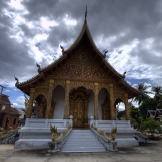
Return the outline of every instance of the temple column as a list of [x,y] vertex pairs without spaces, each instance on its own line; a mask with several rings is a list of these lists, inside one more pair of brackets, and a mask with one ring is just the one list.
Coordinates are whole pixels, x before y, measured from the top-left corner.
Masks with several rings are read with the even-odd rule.
[[126,120],[130,120],[130,113],[128,101],[128,94],[126,93],[124,94],[125,106],[126,116]]
[[31,118],[32,111],[33,107],[33,102],[34,98],[35,88],[30,88],[30,95],[29,102],[27,110],[26,118]]
[[98,83],[94,83],[94,119],[97,120],[98,120]]
[[49,86],[47,98],[47,102],[46,113],[45,118],[50,118],[50,112],[52,100],[52,95],[54,84],[54,80],[49,80]]
[[65,96],[64,109],[64,119],[68,119],[69,113],[68,115],[69,109],[69,95],[70,87],[69,89],[70,81],[66,81],[65,90]]
[[111,120],[115,120],[115,116],[114,103],[114,95],[113,88],[113,84],[109,84],[110,94],[110,110],[111,116]]

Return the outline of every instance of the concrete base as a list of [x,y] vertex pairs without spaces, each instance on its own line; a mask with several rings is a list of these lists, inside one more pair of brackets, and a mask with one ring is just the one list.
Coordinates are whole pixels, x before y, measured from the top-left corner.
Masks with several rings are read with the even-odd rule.
[[134,138],[138,140],[138,142],[147,143],[149,143],[150,142],[148,138],[149,137],[147,137],[144,135],[141,134],[143,133],[137,132],[134,134]]
[[[52,141],[51,139],[50,124],[57,127],[58,133],[65,131],[68,126],[72,123],[72,119],[38,119],[40,118],[35,119],[31,118],[33,119],[26,119],[26,122],[24,127],[23,128],[19,130],[20,136],[19,140],[15,143],[15,148],[49,148],[48,143]],[[135,131],[130,125],[130,121],[126,120],[91,120],[89,124],[89,125],[93,124],[100,130],[102,130],[106,132],[109,137],[110,133],[113,127],[117,127],[117,136],[116,140],[118,143],[118,147],[125,146],[138,146],[139,144],[137,140],[135,140],[134,135]]]
[[25,148],[34,149],[48,148],[49,147],[48,144],[50,141],[51,143],[51,139],[21,139],[16,142],[14,147],[17,148],[21,149]]
[[25,126],[19,130],[20,136],[19,140],[15,143],[15,148],[32,148],[30,149],[37,148],[46,148],[50,147],[48,145],[49,142],[52,142],[51,137],[52,134],[50,130],[50,124],[53,126],[57,127],[57,130],[58,134],[59,134],[64,131],[65,131],[67,127],[71,124],[71,119],[42,119],[38,118],[36,119],[30,118],[32,119],[27,118],[26,121]]
[[112,128],[117,127],[117,131],[116,140],[114,140],[118,142],[118,147],[129,146],[139,146],[139,142],[134,138],[134,135],[136,131],[132,128],[130,124],[130,120],[93,120],[93,118],[92,117],[90,121],[90,125],[94,124],[94,126],[98,128],[100,130],[105,131],[108,136],[110,137],[110,135]]
[[118,147],[126,147],[139,146],[139,142],[133,138],[129,138],[125,139],[117,138],[118,139],[114,140],[118,142]]

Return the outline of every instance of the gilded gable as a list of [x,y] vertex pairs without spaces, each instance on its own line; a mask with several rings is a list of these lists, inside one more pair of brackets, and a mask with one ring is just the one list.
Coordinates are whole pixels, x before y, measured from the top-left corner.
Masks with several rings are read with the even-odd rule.
[[97,61],[94,58],[94,56],[92,56],[91,51],[86,48],[86,47],[82,45],[81,47],[76,50],[72,57],[68,60],[66,64],[61,67],[56,71],[53,73],[54,77],[68,78],[70,77],[71,79],[73,78],[82,79],[107,79],[109,78],[107,74],[104,71],[99,65]]

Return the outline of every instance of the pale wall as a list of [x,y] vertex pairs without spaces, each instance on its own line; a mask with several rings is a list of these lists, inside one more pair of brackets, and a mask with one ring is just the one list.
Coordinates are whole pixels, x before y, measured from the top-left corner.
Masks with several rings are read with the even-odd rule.
[[[54,102],[56,102],[55,108],[54,111],[54,119],[63,119],[64,111],[64,100],[65,92],[63,87],[59,86],[58,86],[54,89],[53,93],[53,97],[52,98]],[[102,116],[101,103],[102,105],[104,101],[106,96],[106,91],[107,90],[103,89],[99,92],[98,99],[98,108],[99,120],[102,120]],[[87,94],[91,96],[89,97],[88,112],[88,118],[90,118],[90,116],[94,116],[94,93],[91,91],[86,91]]]
[[65,96],[64,98],[65,95],[64,88],[60,86],[58,86],[54,89],[53,93],[53,97],[52,98],[54,102],[56,102],[55,108],[54,111],[54,119],[63,119],[64,111],[64,100]]
[[89,119],[91,115],[92,116],[94,117],[94,94],[92,92],[90,95],[88,107],[88,117]]
[[106,97],[106,90],[105,89],[101,89],[98,95],[98,108],[99,120],[102,120],[102,112],[101,105],[103,104]]

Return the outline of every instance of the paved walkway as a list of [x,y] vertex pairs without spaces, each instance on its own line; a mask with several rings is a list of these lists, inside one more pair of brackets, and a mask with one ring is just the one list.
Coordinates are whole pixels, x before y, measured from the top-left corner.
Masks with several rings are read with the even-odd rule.
[[151,143],[147,144],[143,144],[138,147],[131,147],[119,148],[119,151],[117,152],[96,153],[56,153],[50,154],[45,150],[20,150],[14,149],[14,145],[0,145],[0,162],[162,162],[162,141],[151,141]]

